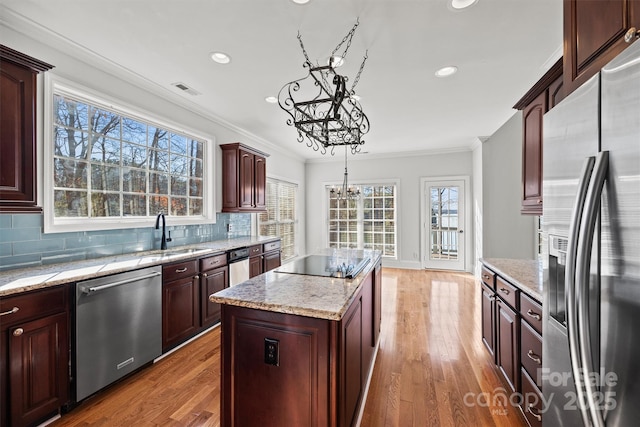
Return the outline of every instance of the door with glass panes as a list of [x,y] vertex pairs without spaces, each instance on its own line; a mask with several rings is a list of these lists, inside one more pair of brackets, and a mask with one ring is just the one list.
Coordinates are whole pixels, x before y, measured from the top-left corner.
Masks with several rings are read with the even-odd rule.
[[435,181],[423,180],[422,210],[423,225],[421,235],[422,245],[422,268],[432,269],[465,270],[465,237],[464,233],[465,219],[465,180],[441,180]]

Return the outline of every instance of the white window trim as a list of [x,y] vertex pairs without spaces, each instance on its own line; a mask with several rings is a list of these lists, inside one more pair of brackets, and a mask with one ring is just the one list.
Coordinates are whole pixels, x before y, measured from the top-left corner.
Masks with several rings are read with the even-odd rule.
[[150,217],[103,218],[55,218],[53,194],[53,160],[54,156],[53,131],[53,104],[54,92],[89,102],[93,105],[120,113],[132,118],[148,122],[204,142],[204,160],[206,167],[203,168],[203,215],[190,217],[171,216],[167,221],[169,225],[192,225],[216,222],[215,204],[215,155],[216,149],[215,138],[182,126],[162,116],[132,105],[50,73],[45,73],[43,103],[43,177],[42,182],[44,221],[44,233],[51,233],[136,228],[153,226],[152,219],[156,216]]
[[[395,212],[396,216],[395,221],[395,242],[396,247],[395,256],[384,256],[383,259],[394,260],[399,260],[401,244],[400,239],[400,219],[399,206],[401,206],[400,187],[400,178],[394,178],[392,179],[383,179],[363,180],[349,181],[349,185],[395,185],[395,202],[396,200]],[[327,193],[327,187],[333,186],[338,187],[342,186],[342,181],[326,181],[322,183],[322,194],[324,194],[322,205],[323,205],[324,219],[324,247],[329,248],[329,207]],[[358,222],[362,221],[362,218],[358,217]]]

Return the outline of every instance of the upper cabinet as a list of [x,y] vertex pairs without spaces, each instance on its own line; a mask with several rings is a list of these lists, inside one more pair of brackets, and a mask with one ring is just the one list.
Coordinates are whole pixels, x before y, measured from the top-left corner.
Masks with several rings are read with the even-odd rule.
[[266,160],[267,154],[240,143],[221,144],[222,154],[222,196],[223,200],[222,212],[266,212]]
[[37,176],[36,161],[36,77],[38,73],[53,68],[53,66],[2,45],[0,45],[0,120],[1,124],[0,131],[0,212],[41,212],[42,208],[37,206],[36,185]]
[[562,73],[563,62],[561,58],[554,65],[527,93],[513,108],[522,110],[523,118],[522,167],[522,197],[521,214],[542,215],[542,205],[543,201],[542,188],[542,155],[543,115],[559,102],[564,96]]
[[599,71],[602,67],[628,46],[625,36],[630,30],[634,32],[629,42],[635,40],[635,31],[631,28],[640,29],[640,0],[599,0],[595,1],[573,0],[564,0],[564,78],[565,94],[570,93]]

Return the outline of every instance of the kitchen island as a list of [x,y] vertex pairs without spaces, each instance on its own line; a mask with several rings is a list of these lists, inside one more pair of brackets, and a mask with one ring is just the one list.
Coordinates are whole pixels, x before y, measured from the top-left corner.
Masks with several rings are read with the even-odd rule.
[[222,304],[221,426],[247,426],[251,425],[274,426],[290,425],[323,426],[351,426],[357,423],[375,358],[380,328],[381,256],[378,251],[327,250],[321,254],[326,260],[327,271],[335,276],[335,268],[356,260],[370,259],[353,279],[293,273],[284,266],[212,295],[209,300]]

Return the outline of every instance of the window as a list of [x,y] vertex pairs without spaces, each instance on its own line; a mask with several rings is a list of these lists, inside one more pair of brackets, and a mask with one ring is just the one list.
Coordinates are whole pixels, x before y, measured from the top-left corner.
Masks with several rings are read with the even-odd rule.
[[296,245],[296,229],[297,225],[296,204],[297,184],[291,183],[270,178],[268,178],[266,192],[267,212],[259,214],[259,234],[262,236],[276,236],[281,238],[281,257],[282,261],[292,258],[297,256]]
[[116,228],[149,224],[149,218],[163,212],[186,223],[210,219],[212,212],[207,195],[207,140],[124,110],[91,97],[65,91],[53,86],[50,131],[45,138],[52,148],[47,159],[52,171],[45,176],[51,216],[48,220],[51,226],[77,223],[82,219],[83,229]]
[[382,251],[383,256],[396,258],[397,254],[396,231],[396,186],[392,184],[380,184],[376,185],[361,185],[357,186],[361,194],[360,198],[356,200],[338,200],[330,191],[330,187],[326,187],[329,201],[328,238],[329,247],[336,248],[372,249]]

